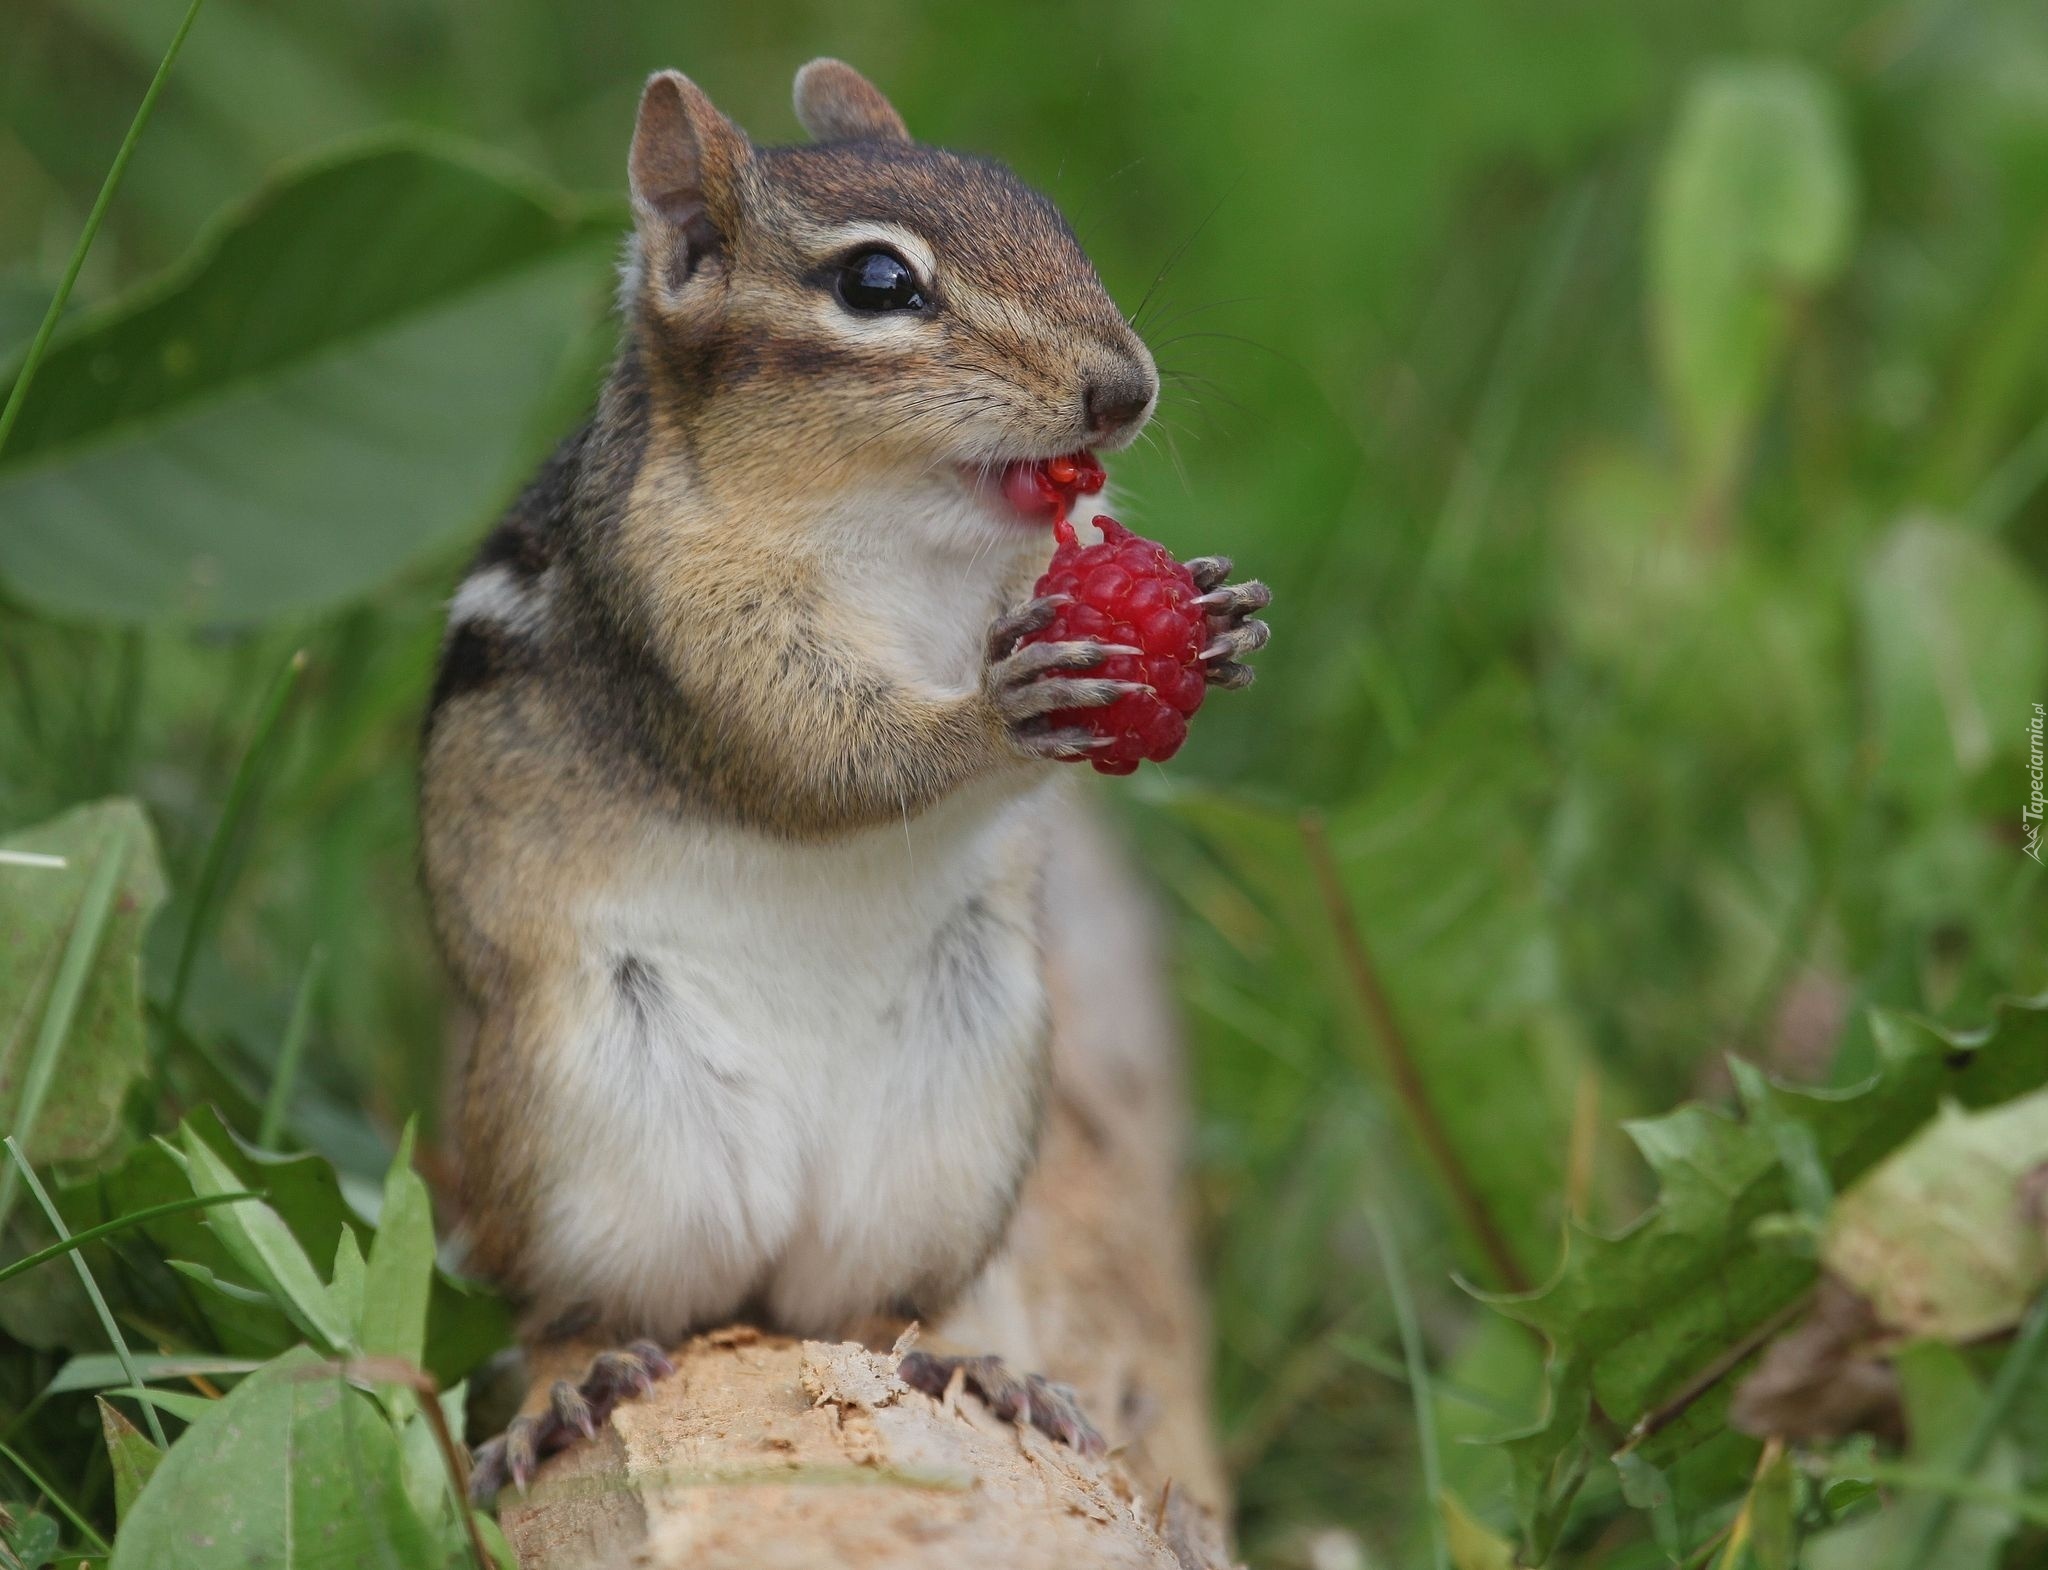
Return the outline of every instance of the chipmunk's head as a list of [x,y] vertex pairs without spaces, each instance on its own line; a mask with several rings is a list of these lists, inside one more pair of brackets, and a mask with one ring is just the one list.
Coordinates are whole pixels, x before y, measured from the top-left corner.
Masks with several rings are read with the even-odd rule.
[[914,144],[897,112],[876,88],[843,62],[818,59],[797,73],[794,106],[811,144],[758,149],[688,78],[666,71],[650,79],[640,104],[629,166],[636,230],[627,299],[655,409],[673,419],[707,484],[842,493],[880,485],[959,486],[999,500],[988,478],[1006,462],[1127,445],[1149,418],[1159,389],[1156,368],[1052,203],[997,163]]

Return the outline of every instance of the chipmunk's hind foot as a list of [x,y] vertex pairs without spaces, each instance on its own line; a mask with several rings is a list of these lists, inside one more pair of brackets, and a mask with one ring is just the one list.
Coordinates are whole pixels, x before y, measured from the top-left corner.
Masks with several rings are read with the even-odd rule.
[[996,1356],[950,1357],[913,1350],[901,1358],[897,1374],[907,1385],[935,1398],[942,1398],[957,1373],[964,1389],[981,1399],[997,1417],[1009,1422],[1025,1422],[1054,1440],[1089,1456],[1104,1454],[1106,1442],[1088,1420],[1073,1389],[1034,1373],[1018,1377]]
[[674,1372],[674,1365],[658,1345],[645,1340],[596,1356],[580,1384],[558,1379],[551,1388],[547,1405],[542,1411],[515,1417],[503,1434],[478,1447],[473,1454],[469,1491],[474,1503],[489,1503],[508,1483],[523,1492],[540,1461],[583,1439],[593,1438],[623,1398],[647,1394],[656,1380]]

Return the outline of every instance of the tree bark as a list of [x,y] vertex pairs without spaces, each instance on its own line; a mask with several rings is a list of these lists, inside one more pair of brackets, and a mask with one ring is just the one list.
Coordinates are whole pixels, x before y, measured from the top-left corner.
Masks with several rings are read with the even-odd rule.
[[[1210,1430],[1206,1319],[1193,1270],[1180,1178],[1185,1116],[1180,1049],[1150,907],[1107,832],[1091,814],[1076,813],[1053,853],[1049,965],[1053,984],[1053,1086],[1040,1162],[1026,1188],[1006,1249],[968,1301],[923,1336],[930,1349],[990,1352],[1074,1386],[1111,1451],[1092,1459],[996,1419],[970,1394],[937,1401],[900,1384],[892,1352],[857,1343],[798,1342],[737,1327],[694,1338],[675,1351],[676,1372],[646,1398],[621,1404],[605,1432],[546,1464],[525,1499],[506,1501],[500,1518],[525,1570],[807,1570],[820,1566],[936,1570],[990,1563],[1011,1570],[1227,1570],[1229,1493]],[[580,1370],[595,1347],[563,1346],[535,1358],[535,1389]]]

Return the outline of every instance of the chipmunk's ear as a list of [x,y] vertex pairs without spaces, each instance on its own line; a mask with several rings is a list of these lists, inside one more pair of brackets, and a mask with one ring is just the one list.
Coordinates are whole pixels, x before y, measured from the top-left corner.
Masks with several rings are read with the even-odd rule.
[[643,230],[655,225],[680,234],[692,258],[722,248],[724,236],[738,216],[738,177],[753,153],[747,136],[712,104],[700,88],[677,71],[662,71],[650,77],[640,100],[629,161],[630,188],[635,214]]
[[909,133],[903,119],[885,96],[853,67],[835,58],[818,58],[801,67],[795,78],[793,97],[798,122],[815,141],[877,140],[910,141]]

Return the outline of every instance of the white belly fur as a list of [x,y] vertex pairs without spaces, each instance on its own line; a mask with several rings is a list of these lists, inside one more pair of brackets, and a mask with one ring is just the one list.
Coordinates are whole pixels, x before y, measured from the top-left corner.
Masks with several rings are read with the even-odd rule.
[[[1004,802],[993,790],[970,790],[911,821],[829,846],[781,844],[730,826],[664,823],[619,850],[617,876],[605,898],[566,915],[579,956],[568,1017],[589,1023],[559,1044],[546,1065],[562,1124],[551,1146],[536,1248],[542,1299],[597,1307],[609,1321],[672,1337],[758,1304],[780,1329],[831,1335],[928,1279],[954,1277],[978,1260],[1004,1218],[1033,1135],[1046,1014],[1032,890],[1001,872],[1042,839],[1054,787],[1043,784]],[[629,956],[652,978],[637,1006],[616,975]]]

